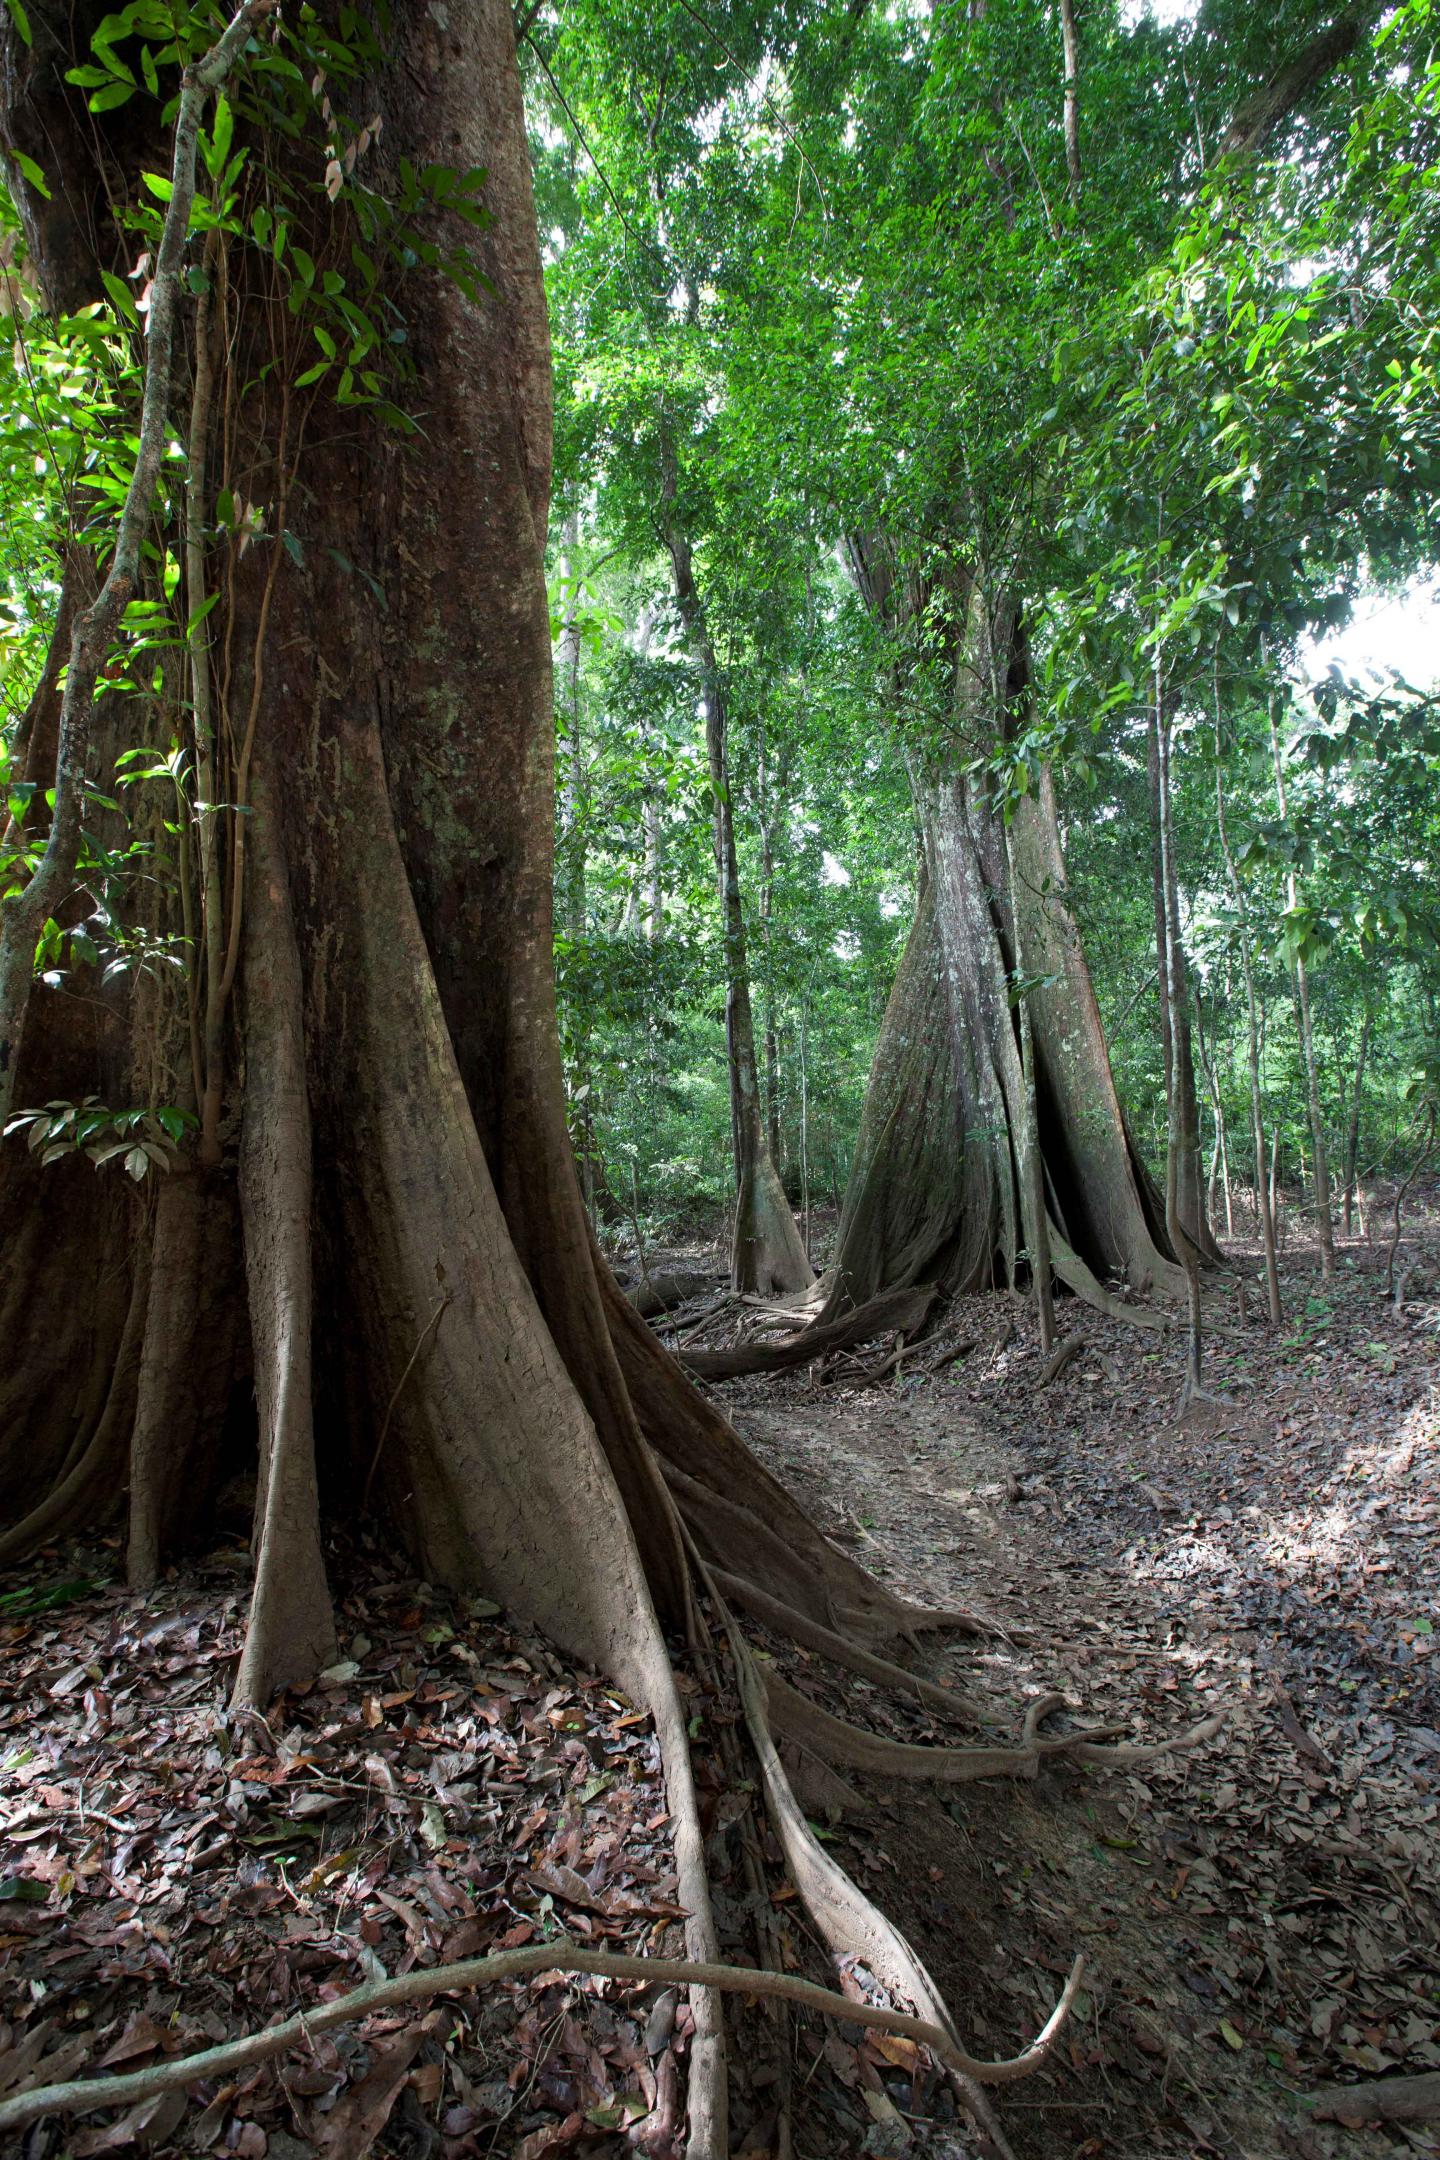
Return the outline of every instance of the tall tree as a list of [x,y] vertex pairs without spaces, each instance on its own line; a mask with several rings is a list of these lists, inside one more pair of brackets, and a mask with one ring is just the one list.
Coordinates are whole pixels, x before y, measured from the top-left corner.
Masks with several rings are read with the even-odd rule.
[[711,791],[716,877],[721,912],[726,991],[726,1043],[734,1170],[734,1213],[731,1237],[731,1282],[737,1290],[770,1294],[802,1290],[815,1278],[774,1160],[761,1089],[751,991],[749,947],[740,878],[731,777],[727,692],[695,577],[693,549],[677,513],[673,458],[667,458],[664,475],[664,536],[673,571],[675,596],[691,654],[699,670]]
[[[212,424],[232,463],[204,514],[215,622],[218,794],[185,817],[224,816],[223,945],[239,955],[216,1164],[186,1140],[139,1184],[77,1152],[49,1163],[11,1139],[0,1162],[5,1239],[0,1314],[10,1352],[0,1394],[6,1556],[105,1517],[128,1483],[131,1570],[142,1582],[184,1536],[231,1459],[258,1453],[254,1594],[239,1693],[251,1702],[311,1673],[332,1637],[322,1560],[326,1523],[372,1498],[425,1574],[457,1587],[482,1587],[612,1674],[653,1716],[664,1756],[688,1944],[697,1957],[715,1949],[686,1728],[661,1624],[712,1655],[697,1596],[722,1584],[846,1658],[924,1621],[824,1539],[630,1314],[590,1242],[566,1133],[551,970],[553,720],[543,551],[550,472],[550,375],[538,245],[511,16],[502,0],[472,6],[248,22],[243,91],[211,123],[212,184],[189,247],[218,219],[227,235],[227,337],[217,353]],[[36,278],[51,311],[91,306],[136,245],[124,219],[164,160],[163,94],[192,53],[163,9],[129,11],[154,82],[86,103],[101,1],[38,0],[4,18],[0,124]],[[186,1066],[186,1004],[135,978],[77,996],[64,972],[32,989],[17,1062],[17,1100],[149,1105]],[[916,2004],[945,2013],[915,1956],[815,1841],[780,1769],[756,1672],[732,1627],[729,1647],[776,1830],[823,1936]],[[701,1991],[688,2099],[694,2160],[725,2153],[721,2024]],[[181,917],[183,862],[160,854],[123,897],[157,934]],[[404,383],[363,368],[373,312],[403,335]],[[146,736],[165,715],[193,743],[194,699],[128,709],[114,725]],[[198,506],[180,490],[153,511],[168,548]],[[159,388],[177,411],[193,405],[194,351]],[[347,367],[331,326],[339,313],[361,349]],[[164,547],[145,573],[165,598]]]

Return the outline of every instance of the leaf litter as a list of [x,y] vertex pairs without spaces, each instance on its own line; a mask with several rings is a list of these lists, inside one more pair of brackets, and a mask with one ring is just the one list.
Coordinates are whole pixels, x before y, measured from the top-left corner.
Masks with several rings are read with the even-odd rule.
[[[333,1555],[343,1653],[308,1692],[285,1695],[265,1718],[227,1710],[246,1606],[245,1554],[213,1554],[140,1596],[104,1579],[118,1564],[115,1546],[49,1555],[0,1611],[0,2095],[97,2069],[127,2071],[249,2031],[373,1979],[559,1937],[636,1954],[684,1955],[659,1749],[647,1714],[487,1604],[388,1576],[372,1552]],[[27,2135],[24,2160],[138,2151],[244,2160],[466,2160],[621,2155],[680,2160],[691,2011],[676,1989],[555,1973],[363,2022],[232,2080],[158,2097],[113,2118],[41,2122]],[[882,2034],[837,2034],[765,2004],[726,1999],[736,2044],[730,2111],[736,2151],[763,2160],[786,2138],[798,2160],[915,2150],[902,2109],[935,2115],[923,2148],[938,2160],[969,2160],[944,2081],[910,2043]],[[804,1923],[754,1790],[722,1775],[713,1747],[740,1714],[683,1674],[722,1954],[736,1964],[773,1962],[834,1986],[835,1969]],[[871,1977],[859,1966],[840,1974],[845,1991],[876,1999]]]
[[1433,2123],[1335,2130],[1304,2104],[1322,2086],[1440,2069],[1440,1670],[1436,1546],[1440,1510],[1440,1247],[1428,1222],[1411,1252],[1409,1301],[1397,1311],[1384,1294],[1384,1268],[1358,1239],[1343,1247],[1338,1279],[1320,1285],[1308,1249],[1287,1251],[1287,1322],[1276,1337],[1223,1277],[1208,1379],[1230,1399],[1176,1426],[1182,1346],[1082,1312],[1082,1351],[1048,1389],[1028,1307],[1004,1294],[962,1300],[931,1324],[942,1344],[964,1334],[964,1360],[910,1360],[875,1381],[886,1345],[857,1368],[733,1382],[718,1391],[728,1413],[825,1526],[898,1590],[932,1604],[981,1610],[1000,1631],[986,1644],[928,1642],[916,1668],[985,1703],[1003,1731],[949,1730],[945,1718],[772,1643],[791,1683],[853,1720],[909,1740],[1017,1740],[1024,1701],[1063,1689],[1071,1719],[1159,1740],[1223,1704],[1228,1726],[1202,1753],[1109,1772],[1049,1764],[1033,1784],[965,1788],[958,1798],[870,1779],[830,1825],[843,1854],[907,1928],[976,2040],[1038,2027],[1075,1947],[1092,1959],[1086,2008],[1058,2061],[1001,2110],[1017,2153],[1154,2160],[1220,2153],[1247,2160],[1440,2152]]
[[[540,1638],[503,1623],[484,1600],[459,1600],[356,1560],[339,1616],[346,1653],[307,1694],[286,1696],[269,1716],[232,1719],[226,1707],[246,1604],[235,1556],[190,1568],[146,1598],[90,1580],[63,1602],[54,1594],[73,1555],[0,1615],[0,1972],[0,2094],[93,2067],[128,2068],[215,2042],[371,1980],[564,1933],[597,1948],[670,1949],[679,1908],[657,1744],[648,1720],[606,1683],[566,1666]],[[255,2160],[350,2160],[373,2149],[466,2156],[636,2149],[614,2134],[642,2124],[652,2156],[669,2154],[689,2013],[675,2013],[660,2044],[647,2046],[656,1991],[561,1976],[370,2021],[187,2104],[173,2093],[107,2125],[37,2125],[25,2154],[186,2151]],[[93,1578],[113,1554],[85,1555]]]

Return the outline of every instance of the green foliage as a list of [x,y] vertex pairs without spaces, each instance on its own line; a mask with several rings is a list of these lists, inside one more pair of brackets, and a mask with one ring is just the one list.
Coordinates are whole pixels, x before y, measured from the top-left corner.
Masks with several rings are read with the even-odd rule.
[[5,1126],[4,1138],[25,1131],[29,1148],[46,1164],[77,1154],[84,1155],[99,1167],[121,1158],[128,1176],[140,1183],[154,1167],[165,1171],[175,1166],[177,1148],[197,1122],[191,1114],[173,1106],[117,1111],[106,1107],[92,1096],[79,1103],[52,1102],[40,1110],[27,1110],[13,1116]]
[[[1408,0],[1246,160],[1215,156],[1230,121],[1316,29],[1312,8],[1214,5],[1169,26],[1102,4],[1080,20],[1081,189],[1070,189],[1061,130],[1060,40],[1051,10],[1020,0],[984,9],[740,7],[718,23],[679,3],[629,14],[602,0],[532,15],[527,48],[557,364],[557,550],[612,565],[580,616],[554,611],[561,654],[560,952],[570,1074],[581,1128],[661,1203],[705,1160],[725,1191],[724,1051],[695,696],[665,604],[664,515],[688,533],[735,715],[734,786],[758,991],[812,1047],[807,1117],[828,1116],[846,1155],[864,1066],[907,915],[914,847],[903,769],[969,765],[1012,805],[1049,767],[1059,782],[1073,891],[1132,1121],[1164,1144],[1145,739],[1158,686],[1171,719],[1182,898],[1206,1063],[1232,1134],[1246,1132],[1238,915],[1216,831],[1217,757],[1263,1000],[1265,1105],[1291,1160],[1306,1131],[1289,973],[1297,957],[1310,966],[1336,1127],[1365,1012],[1371,1016],[1363,1142],[1374,1158],[1436,1000],[1434,712],[1416,690],[1307,680],[1306,639],[1345,622],[1357,594],[1429,565],[1436,549],[1439,91],[1430,0]],[[966,671],[973,613],[1009,596],[1028,624],[1029,685],[977,686]],[[644,825],[659,789],[667,860],[666,958],[643,935]],[[889,553],[891,601],[866,608],[840,564],[877,540]],[[581,729],[565,717],[565,621],[579,621]],[[1288,807],[1279,813],[1269,744],[1272,716],[1280,736]],[[816,847],[852,873],[841,899],[816,870]],[[565,779],[578,738],[592,763],[584,786]],[[584,893],[584,937],[563,911]]]

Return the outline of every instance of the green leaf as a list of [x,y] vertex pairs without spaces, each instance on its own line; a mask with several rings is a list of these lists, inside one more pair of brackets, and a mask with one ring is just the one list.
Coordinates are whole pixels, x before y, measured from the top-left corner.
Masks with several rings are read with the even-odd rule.
[[17,1901],[39,1903],[48,1902],[49,1890],[47,1885],[32,1878],[11,1876],[0,1880],[0,1901]]
[[26,46],[33,49],[33,36],[27,13],[20,0],[7,0],[8,10],[16,31]]
[[[159,201],[168,204],[172,199],[174,191],[173,182],[168,176],[146,171],[140,175],[142,183]],[[91,109],[95,109],[93,100]]]
[[222,93],[217,99],[209,144],[206,154],[207,169],[217,180],[223,172],[233,139],[234,125],[233,107]]
[[107,294],[117,313],[125,321],[134,324],[139,322],[139,316],[134,297],[127,282],[112,273],[102,270],[101,279]]
[[[112,82],[95,92],[89,101],[89,110],[93,113],[99,113],[120,107],[129,102],[135,92],[136,86],[132,83]],[[146,175],[146,179],[153,177]]]
[[32,157],[17,149],[11,152],[13,160],[30,186],[46,200],[51,199],[51,191],[45,180],[42,169]]

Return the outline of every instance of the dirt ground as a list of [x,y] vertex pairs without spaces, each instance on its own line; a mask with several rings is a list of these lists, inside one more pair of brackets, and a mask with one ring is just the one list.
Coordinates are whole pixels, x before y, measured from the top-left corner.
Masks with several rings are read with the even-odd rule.
[[[1406,1244],[1407,1300],[1398,1311],[1384,1294],[1383,1258],[1358,1239],[1342,1246],[1336,1280],[1324,1286],[1306,1249],[1287,1255],[1285,1324],[1277,1337],[1259,1318],[1255,1282],[1216,1285],[1207,1381],[1228,1399],[1176,1425],[1181,1346],[1062,1306],[1081,1348],[1046,1388],[1029,1309],[1006,1295],[967,1301],[940,1328],[974,1347],[933,1377],[903,1366],[873,1386],[814,1375],[731,1383],[720,1391],[731,1416],[811,1509],[877,1573],[928,1604],[977,1608],[1001,1631],[981,1649],[961,1641],[925,1661],[931,1674],[988,1698],[1013,1736],[1027,1696],[1063,1688],[1077,1723],[1117,1724],[1138,1741],[1167,1737],[1223,1706],[1225,1731],[1201,1750],[1118,1772],[1049,1767],[1032,1784],[868,1789],[869,1815],[840,1830],[849,1862],[905,1925],[940,1981],[975,2052],[1007,2053],[1039,2026],[1078,1947],[1090,1963],[1081,2014],[1057,2065],[1002,2096],[999,2115],[1018,2154],[1093,2160],[1279,2160],[1440,2152],[1436,2126],[1347,2129],[1312,2118],[1304,2099],[1324,2084],[1440,2069],[1440,1669],[1435,1558],[1440,1499],[1440,1315],[1432,1236]],[[873,1694],[815,1674],[812,1690],[852,1719],[914,1737],[961,1739]]]

